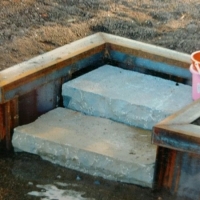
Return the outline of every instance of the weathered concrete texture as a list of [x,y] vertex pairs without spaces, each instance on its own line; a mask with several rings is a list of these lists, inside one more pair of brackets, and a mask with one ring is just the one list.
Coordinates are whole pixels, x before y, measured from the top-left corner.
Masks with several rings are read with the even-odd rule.
[[170,81],[159,78],[156,77],[114,67],[109,65],[106,65],[68,82],[63,85],[62,92],[65,107],[91,115],[103,117],[146,129],[151,129],[154,125],[168,116],[184,107],[192,102],[191,91],[191,87],[186,85],[180,84],[177,86],[175,82]]
[[156,151],[156,146],[151,144],[151,135],[150,131],[140,129],[132,127],[106,119],[91,116],[87,116],[81,113],[63,108],[57,108],[42,116],[33,123],[15,128],[12,143],[14,148],[20,150],[40,155],[43,158],[57,164],[93,175],[103,177],[107,179],[126,182],[136,184],[143,186],[152,187],[153,176]]

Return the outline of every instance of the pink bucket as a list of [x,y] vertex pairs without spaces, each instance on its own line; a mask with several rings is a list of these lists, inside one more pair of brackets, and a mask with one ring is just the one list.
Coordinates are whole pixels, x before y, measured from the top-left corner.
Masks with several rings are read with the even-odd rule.
[[192,74],[192,96],[193,100],[196,100],[200,98],[200,74],[194,69],[194,65],[192,63],[190,66],[190,71]]
[[194,69],[198,71],[200,74],[200,51],[195,51],[197,52],[193,52],[191,55],[191,59],[193,66],[194,64]]

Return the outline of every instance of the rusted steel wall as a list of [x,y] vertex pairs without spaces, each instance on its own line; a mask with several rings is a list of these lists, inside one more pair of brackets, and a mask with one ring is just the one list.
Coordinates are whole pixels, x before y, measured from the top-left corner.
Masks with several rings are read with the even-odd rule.
[[155,183],[155,187],[158,189],[164,188],[169,190],[173,192],[176,192],[177,190],[177,183],[179,179],[180,171],[179,165],[176,166],[177,162],[176,160],[177,158],[177,151],[168,149],[163,147],[158,147],[157,150],[156,164],[155,171],[155,177],[154,179]]
[[18,121],[19,117],[18,112],[18,102],[17,104],[18,99],[16,98],[10,101],[3,104],[0,104],[0,143],[2,148],[5,149],[11,149],[11,142],[10,144],[13,128],[16,127],[18,125]]
[[5,103],[1,104],[0,105],[0,137],[1,145],[3,149],[11,149],[11,143],[10,143],[13,131],[13,130],[16,126],[26,124],[34,121],[37,117],[46,112],[60,105],[61,95],[61,91],[60,93],[62,83],[65,79],[63,81],[62,77],[61,79],[50,82],[39,87],[31,91],[17,97]]
[[200,199],[200,139],[199,135],[200,131],[200,125],[193,123],[199,118],[200,114],[199,105],[200,107],[200,99],[187,106],[186,107],[170,116],[158,124],[154,126],[152,134],[152,142],[157,145],[157,154],[155,168],[155,188],[163,189],[164,188],[183,199],[187,199],[198,200]]
[[12,150],[11,139],[14,127],[32,122],[36,119],[42,114],[51,110],[58,106],[62,106],[62,102],[61,89],[63,83],[69,80],[73,77],[73,74],[79,71],[84,68],[88,68],[92,69],[101,66],[103,63],[104,51],[104,46],[101,46],[94,49],[79,55],[61,63],[56,64],[55,66],[51,66],[46,70],[40,72],[30,76],[25,77],[21,80],[14,81],[4,87],[3,88],[3,95],[1,100],[5,103],[0,103],[0,149]]
[[126,48],[118,45],[112,44],[108,44],[107,46],[109,54],[107,54],[107,60],[110,60],[109,59],[115,63],[115,65],[124,68],[131,70],[137,71],[146,74],[148,74],[161,77],[166,79],[171,80],[182,83],[186,83],[191,81],[191,74],[188,69],[189,64],[184,62],[179,61],[164,57],[156,55],[149,53],[145,53],[142,51],[134,49]]
[[104,45],[99,46],[101,47],[97,47],[87,52],[81,54],[75,57],[67,59],[66,61],[58,62],[58,63],[51,66],[51,65],[47,68],[39,70],[33,73],[26,76],[26,72],[23,77],[8,83],[2,86],[3,93],[2,97],[1,102],[5,102],[10,100],[16,96],[20,96],[29,92],[41,86],[42,85],[47,83],[58,79],[62,77],[66,77],[70,76],[75,72],[84,68],[95,65],[98,66],[102,64],[103,56]]
[[184,152],[166,148],[164,147],[158,147],[157,158],[156,157],[155,178],[155,188],[160,189],[164,189],[162,188],[169,190],[171,193],[183,198],[184,199],[189,199],[196,200],[200,199],[200,155],[198,154]]
[[[183,61],[179,61],[172,58],[168,57],[168,55],[163,56],[159,55],[155,55],[151,50],[149,54],[149,52],[145,52],[145,50],[143,50],[131,47],[131,48],[127,46],[120,46],[122,45],[111,43],[113,44],[108,44],[107,47],[111,53],[118,53],[118,52],[122,53],[126,56],[127,55],[134,55],[134,57],[147,59],[154,62],[166,64],[170,66],[176,66],[182,68],[184,68],[188,70],[189,66],[189,64]],[[115,57],[116,59],[119,57]]]

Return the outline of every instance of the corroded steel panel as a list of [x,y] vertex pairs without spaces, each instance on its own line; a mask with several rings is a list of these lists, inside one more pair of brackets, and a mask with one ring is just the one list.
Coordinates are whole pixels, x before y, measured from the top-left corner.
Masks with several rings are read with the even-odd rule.
[[37,115],[40,115],[45,113],[59,106],[61,95],[61,84],[62,86],[61,80],[56,80],[54,81],[53,81],[41,86],[42,87],[37,88],[36,92],[37,104]]
[[20,96],[19,99],[19,105],[18,103],[19,111],[19,125],[21,125],[29,123],[33,121],[38,118],[37,111],[37,101],[36,90],[34,90],[26,94]]
[[[199,153],[200,155],[200,137],[193,135],[191,135],[189,131],[192,131],[192,129],[196,128],[199,133],[200,133],[200,126],[190,125],[191,124],[186,125],[182,124],[182,125],[161,126],[154,127],[153,129],[152,140],[154,144],[172,149],[177,149],[180,151],[182,151],[194,153]],[[187,132],[186,130],[184,135],[181,131],[182,128],[183,130],[185,126],[190,128]],[[173,131],[169,128],[172,126],[173,127]]]
[[[173,171],[177,169],[175,168],[177,152],[173,150],[168,149],[163,147],[158,147],[156,160],[155,173],[154,171],[155,177],[154,179],[155,183],[155,187],[159,189],[160,189],[164,187],[166,189],[170,189],[170,191],[173,184],[174,186],[174,174],[176,173]],[[175,187],[176,189],[176,186]]]
[[[191,74],[188,69],[180,67],[177,66],[176,63],[172,63],[168,64],[169,63],[160,62],[156,60],[152,60],[152,59],[147,57],[147,58],[140,57],[134,54],[126,54],[126,53],[113,50],[111,50],[109,56],[110,54],[110,59],[118,62],[123,66],[124,66],[129,69],[141,72],[143,73],[148,70],[153,74],[154,71],[155,74],[159,74],[160,76],[161,77],[165,75],[165,78],[171,79],[170,75],[178,78],[179,76],[179,79],[191,79]],[[166,76],[167,74],[168,76],[168,77]]]
[[4,140],[6,134],[5,131],[5,116],[4,118],[5,114],[5,104],[0,104],[0,139],[1,141]]
[[3,104],[0,104],[0,142],[1,146],[4,146],[1,148],[5,148],[9,150],[10,150],[12,146],[11,144],[11,140],[13,128],[17,126],[18,124],[18,99],[16,98],[12,100]]
[[198,100],[176,113],[170,116],[158,124],[153,128],[152,138],[152,142],[158,146],[156,163],[155,168],[155,184],[159,189],[164,188],[179,196],[181,198],[185,198],[189,199],[196,200],[200,199],[200,157],[200,127],[196,121],[199,119],[200,113],[199,108],[200,104],[200,100]]
[[[94,62],[92,57],[95,56],[93,57],[97,58],[96,62],[103,58],[103,53],[101,52],[105,49],[105,45],[101,45],[101,46],[91,49],[86,52],[80,54],[73,57],[71,57],[65,60],[57,60],[57,63],[53,64],[52,65],[50,61],[48,68],[47,66],[36,71],[30,70],[23,74],[23,76],[18,79],[11,81],[7,83],[6,81],[2,82],[2,89],[4,90],[4,94],[2,97],[2,102],[10,99],[14,97],[12,96],[15,95],[21,92],[21,90],[27,90],[34,84],[39,86],[49,81],[53,78],[53,79],[61,77],[66,74],[62,73],[64,72],[67,73],[71,71],[70,66],[74,66],[73,64],[77,64],[75,66],[77,65],[78,61],[84,63],[84,59],[85,61],[84,67],[86,64],[87,66]],[[74,67],[73,71],[77,71]],[[15,92],[15,91],[15,90],[19,92]],[[30,72],[33,71],[33,73]]]
[[200,198],[200,167],[199,169],[200,163],[200,155],[198,154],[183,152],[177,151],[162,147],[158,147],[158,149],[155,170],[155,187],[158,189],[163,189],[163,188],[168,190],[172,193],[178,195],[179,197],[197,200]]
[[[179,67],[187,69],[189,68],[189,63],[191,62],[179,61],[179,60],[168,57],[168,55],[163,56],[157,55],[151,51],[147,52],[147,50],[148,48],[141,50],[142,49],[135,47],[135,49],[132,45],[132,47],[129,47],[125,44],[122,46],[118,44],[112,43],[111,42],[108,46],[109,49],[116,52],[122,52],[123,54],[130,55],[134,55],[134,56],[143,58],[158,62],[168,64],[174,66],[174,65]],[[155,47],[150,47],[153,49],[155,49]],[[159,48],[158,51],[159,53]]]
[[[31,77],[26,77],[24,81],[23,79],[19,86],[18,84],[14,82],[10,85],[5,86],[4,99],[2,100],[7,101],[15,97],[16,96],[20,96],[29,92],[47,83],[63,77],[66,76],[70,76],[75,72],[79,70],[88,66],[95,65],[96,62],[102,63],[101,61],[103,56],[103,53],[97,53],[99,54],[95,54],[92,56],[81,60],[76,63],[69,65],[72,62],[68,63],[66,62],[61,68],[56,66],[50,71],[46,72],[42,72],[37,75],[36,74]],[[98,67],[98,63],[96,64]],[[58,65],[59,67],[59,62]]]

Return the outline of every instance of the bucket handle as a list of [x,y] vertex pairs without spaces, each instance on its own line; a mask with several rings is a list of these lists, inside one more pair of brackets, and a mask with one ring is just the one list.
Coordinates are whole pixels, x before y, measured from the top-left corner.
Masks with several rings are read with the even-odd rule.
[[199,64],[195,62],[195,66],[199,74],[200,74],[200,69]]

